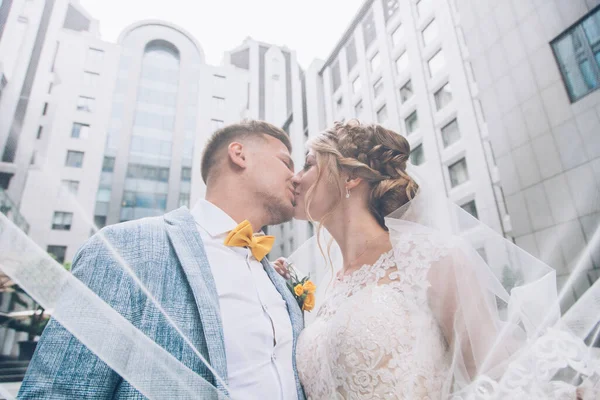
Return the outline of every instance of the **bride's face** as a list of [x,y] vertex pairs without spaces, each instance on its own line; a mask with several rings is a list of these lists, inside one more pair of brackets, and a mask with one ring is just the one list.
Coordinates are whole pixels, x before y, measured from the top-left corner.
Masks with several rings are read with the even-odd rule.
[[[339,190],[336,184],[329,179],[330,173],[326,166],[323,167],[319,178],[319,173],[316,156],[312,150],[307,155],[303,169],[297,173],[294,179],[296,186],[295,191],[296,195],[294,213],[294,218],[301,220],[309,220],[306,207],[308,202],[310,215],[315,221],[319,221],[334,207],[340,196]],[[308,192],[314,184],[315,185],[311,195],[307,196]]]

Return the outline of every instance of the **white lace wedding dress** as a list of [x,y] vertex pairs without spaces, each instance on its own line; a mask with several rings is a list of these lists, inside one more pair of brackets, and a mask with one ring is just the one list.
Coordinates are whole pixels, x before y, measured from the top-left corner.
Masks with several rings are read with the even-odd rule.
[[299,375],[308,399],[436,399],[441,397],[449,369],[446,342],[429,306],[427,294],[429,283],[427,275],[431,264],[446,255],[446,246],[429,235],[403,235],[391,251],[383,254],[376,263],[362,267],[351,274],[335,280],[328,296],[320,308],[314,322],[303,330],[297,345],[297,364]]

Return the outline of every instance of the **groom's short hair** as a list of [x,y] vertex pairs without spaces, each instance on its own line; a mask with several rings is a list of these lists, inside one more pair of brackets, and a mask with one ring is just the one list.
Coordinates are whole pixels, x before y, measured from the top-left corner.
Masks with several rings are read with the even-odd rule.
[[210,171],[217,162],[217,157],[221,149],[228,146],[233,141],[252,138],[263,139],[265,134],[281,141],[291,153],[292,149],[291,143],[289,137],[285,131],[267,122],[258,120],[243,120],[241,122],[229,125],[218,130],[211,136],[206,145],[202,156],[201,165],[201,175],[206,185]]

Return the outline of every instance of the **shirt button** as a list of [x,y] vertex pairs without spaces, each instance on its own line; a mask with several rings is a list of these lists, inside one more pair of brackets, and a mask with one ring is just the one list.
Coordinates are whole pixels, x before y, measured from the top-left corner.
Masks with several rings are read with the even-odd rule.
[[274,362],[276,361],[276,357],[274,353],[271,357],[271,361]]

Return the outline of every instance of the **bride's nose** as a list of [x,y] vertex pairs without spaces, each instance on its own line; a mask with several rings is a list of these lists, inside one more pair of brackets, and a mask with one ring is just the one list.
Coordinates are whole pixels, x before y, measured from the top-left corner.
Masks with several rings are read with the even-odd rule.
[[300,183],[301,177],[300,178],[301,171],[298,171],[292,178],[292,183],[295,189]]

